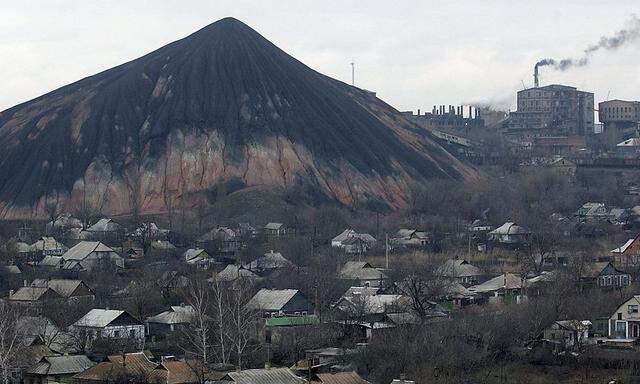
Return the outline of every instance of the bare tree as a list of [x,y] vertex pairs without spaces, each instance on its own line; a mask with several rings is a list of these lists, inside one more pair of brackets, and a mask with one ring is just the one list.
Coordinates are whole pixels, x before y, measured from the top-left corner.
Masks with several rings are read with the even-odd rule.
[[8,384],[10,381],[12,372],[16,367],[21,353],[20,334],[17,325],[17,321],[19,317],[17,309],[11,307],[4,302],[0,302],[0,372],[3,383]]
[[204,371],[210,362],[212,319],[210,315],[210,288],[203,282],[192,282],[189,287],[185,298],[187,302],[193,309],[190,323],[182,332],[180,344],[188,359],[192,360],[194,363],[192,368],[200,371],[195,373],[203,377]]
[[256,333],[256,323],[260,317],[258,313],[252,309],[246,307],[246,305],[250,298],[251,286],[246,280],[238,279],[230,288],[228,308],[229,321],[230,325],[226,336],[232,347],[235,354],[237,368],[242,369],[243,361],[243,357],[253,337]]

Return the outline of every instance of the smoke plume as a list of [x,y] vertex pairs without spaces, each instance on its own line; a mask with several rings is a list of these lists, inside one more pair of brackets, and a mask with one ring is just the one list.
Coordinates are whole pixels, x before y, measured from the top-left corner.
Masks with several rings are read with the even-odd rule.
[[633,15],[627,23],[627,27],[617,32],[611,36],[602,36],[598,42],[586,48],[582,57],[578,58],[553,59],[551,58],[542,59],[535,64],[536,68],[544,66],[551,66],[555,69],[562,71],[575,67],[581,67],[589,64],[591,55],[601,50],[612,51],[617,49],[626,44],[634,41],[640,39],[640,20],[637,16]]

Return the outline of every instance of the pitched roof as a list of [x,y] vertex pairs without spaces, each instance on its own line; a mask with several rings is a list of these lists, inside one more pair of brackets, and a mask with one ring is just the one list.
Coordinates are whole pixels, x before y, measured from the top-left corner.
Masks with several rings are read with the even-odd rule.
[[513,222],[506,222],[501,226],[490,232],[490,234],[501,235],[507,235],[528,234],[529,231]]
[[45,295],[49,294],[54,295],[57,297],[60,296],[54,291],[45,287],[21,287],[10,296],[9,295],[9,300],[14,301],[38,301],[42,299]]
[[284,225],[283,223],[271,222],[269,223],[267,223],[264,227],[264,229],[271,230],[277,230],[281,229]]
[[523,279],[519,276],[510,273],[506,273],[496,277],[485,282],[481,284],[470,287],[468,291],[479,293],[483,293],[497,291],[503,289],[519,289],[523,287]]
[[637,238],[632,238],[630,239],[629,239],[622,245],[621,246],[610,251],[610,253],[625,253],[627,249],[631,246],[636,239]]
[[129,376],[149,378],[156,378],[153,371],[159,365],[151,362],[144,352],[138,352],[136,353],[128,353],[124,355],[124,361],[121,355],[108,356],[108,360],[98,364],[74,376],[74,379],[81,381],[106,381],[115,377],[126,375]]
[[300,316],[291,316],[275,317],[265,318],[265,325],[268,327],[295,326],[316,325],[321,323],[319,319],[316,315],[304,315]]
[[62,356],[44,356],[39,362],[27,369],[26,373],[33,375],[67,375],[80,373],[95,365],[86,355],[64,355]]
[[63,244],[59,242],[53,237],[48,237],[46,236],[41,238],[30,246],[33,251],[41,251],[58,250],[62,250],[66,251],[68,248]]
[[157,367],[155,371],[159,371],[163,367],[166,373],[156,373],[156,375],[161,377],[162,381],[167,384],[176,384],[199,383],[200,381],[196,372],[197,366],[193,366],[184,361],[166,360],[160,364],[161,367]]
[[378,280],[386,278],[386,276],[383,272],[376,268],[373,268],[369,263],[365,262],[349,261],[344,265],[339,274],[340,277],[344,279],[363,280]]
[[332,239],[332,242],[340,243],[345,244],[359,240],[370,244],[376,242],[375,238],[369,234],[365,233],[359,233],[351,229],[347,229]]
[[246,304],[248,308],[271,311],[279,311],[300,291],[296,289],[269,289],[263,288],[255,294],[250,301]]
[[80,286],[84,284],[82,280],[60,279],[34,279],[30,286],[35,287],[41,287],[50,288],[60,295],[64,297],[69,298]]
[[102,243],[98,241],[81,241],[62,255],[64,260],[83,260],[88,257],[91,253],[96,252],[111,252],[115,253],[111,248]]
[[293,264],[278,252],[269,251],[271,252],[266,253],[261,257],[249,263],[246,268],[253,270],[266,269],[270,269],[285,268]]
[[481,270],[477,267],[469,263],[463,259],[450,259],[446,260],[444,264],[438,268],[438,272],[444,276],[451,277],[468,277],[479,276],[483,274]]
[[315,376],[321,383],[328,384],[368,384],[369,382],[360,377],[356,372],[351,371],[351,372],[317,373]]
[[366,314],[382,314],[388,311],[389,308],[398,307],[406,302],[406,297],[402,295],[390,294],[382,294],[380,295],[345,298],[340,299],[337,305],[341,310],[346,311],[357,310],[362,311]]
[[305,380],[297,376],[288,368],[271,368],[269,369],[250,369],[237,372],[230,372],[226,374],[222,381],[232,381],[239,384],[301,384],[305,382]]
[[217,278],[221,281],[233,281],[239,278],[244,278],[252,280],[257,280],[261,279],[258,275],[248,269],[244,268],[243,266],[239,266],[234,264],[229,264],[221,271],[217,274]]
[[92,232],[104,232],[115,231],[120,225],[116,223],[111,219],[107,218],[103,218],[88,228],[87,227],[87,231]]
[[[102,328],[107,326],[119,317],[123,315],[127,314],[127,312],[120,310],[92,309],[80,319],[74,323],[74,326],[86,327],[95,328]],[[131,318],[135,319],[132,315]]]
[[148,318],[147,322],[151,323],[166,324],[183,324],[190,323],[195,313],[193,307],[189,305],[183,306],[171,306],[169,310]]
[[209,256],[207,252],[203,249],[199,248],[195,249],[188,249],[184,254],[185,261],[189,263],[193,263],[204,260],[209,258]]

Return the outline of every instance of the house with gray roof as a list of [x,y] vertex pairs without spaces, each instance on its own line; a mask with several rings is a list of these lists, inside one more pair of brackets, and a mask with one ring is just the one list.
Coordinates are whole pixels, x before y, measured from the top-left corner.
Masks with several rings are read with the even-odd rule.
[[254,295],[246,305],[247,309],[259,311],[263,317],[290,316],[300,316],[313,313],[314,309],[310,301],[297,289],[271,289],[263,288]]
[[364,253],[371,248],[375,246],[376,242],[375,238],[369,234],[365,233],[359,233],[352,229],[347,229],[332,239],[331,242],[332,247],[343,249],[345,253],[352,254],[357,254]]
[[282,223],[274,222],[269,222],[263,227],[264,232],[267,236],[276,237],[282,236],[287,234],[288,230],[286,226]]
[[124,259],[117,254],[113,249],[98,241],[81,241],[66,252],[61,257],[63,261],[61,267],[62,269],[71,270],[90,270],[98,266],[102,262],[108,262],[122,268],[124,267]]
[[250,369],[228,373],[219,381],[222,383],[230,382],[240,384],[303,384],[307,381],[297,376],[288,368],[269,368],[267,369]]
[[442,276],[450,279],[460,284],[465,285],[478,284],[484,275],[484,273],[477,267],[463,259],[448,259],[437,270],[438,274]]
[[95,365],[86,355],[64,355],[62,356],[47,356],[43,357],[35,364],[27,369],[24,374],[24,384],[49,383],[58,383],[71,382],[71,378],[75,375]]
[[94,340],[98,338],[113,339],[128,339],[135,342],[139,345],[142,345],[145,335],[145,328],[143,323],[127,312],[122,310],[96,309],[92,309],[70,327],[75,334],[84,335],[90,340]]
[[150,317],[146,321],[148,334],[154,336],[164,336],[176,332],[181,327],[189,325],[192,321],[195,315],[195,311],[193,307],[189,305],[180,305],[178,306],[171,306],[169,310],[160,313]]
[[338,275],[338,278],[344,280],[350,280],[360,286],[379,287],[383,286],[387,276],[381,269],[373,267],[372,265],[367,262],[359,261],[349,261],[344,264]]
[[95,297],[95,292],[86,284],[82,280],[66,279],[34,279],[31,284],[32,287],[42,287],[51,289],[70,302],[79,303],[89,303],[94,301]]
[[15,291],[11,291],[7,300],[9,303],[24,306],[35,308],[41,308],[46,303],[48,303],[63,299],[60,295],[50,288],[44,287],[36,287],[24,286]]

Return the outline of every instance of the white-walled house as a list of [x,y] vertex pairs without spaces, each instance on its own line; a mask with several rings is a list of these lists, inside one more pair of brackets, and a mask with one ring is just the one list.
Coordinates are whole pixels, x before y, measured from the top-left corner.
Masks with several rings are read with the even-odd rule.
[[608,323],[608,333],[610,338],[632,340],[640,337],[640,295],[635,295],[618,307],[618,308],[610,317]]
[[145,336],[145,328],[144,323],[125,311],[119,310],[97,309],[92,309],[80,319],[71,326],[72,331],[78,334],[83,333],[90,342],[98,338],[113,339],[127,339],[139,346],[142,346]]

